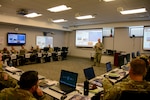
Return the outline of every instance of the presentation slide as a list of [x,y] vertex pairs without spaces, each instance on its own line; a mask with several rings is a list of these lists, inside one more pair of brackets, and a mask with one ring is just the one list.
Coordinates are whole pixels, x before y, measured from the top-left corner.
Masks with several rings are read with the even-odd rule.
[[150,27],[146,27],[144,28],[144,32],[143,45],[143,49],[146,50],[150,50]]
[[7,37],[7,44],[10,45],[24,45],[26,42],[26,34],[20,33],[14,33],[8,32]]
[[75,45],[78,47],[93,47],[96,43],[99,37],[100,38],[102,43],[102,36],[103,38],[102,33],[102,29],[90,29],[88,30],[76,30],[76,40]]
[[36,39],[36,45],[40,46],[38,47],[42,49],[45,47],[48,47],[50,45],[53,49],[53,37],[47,36],[37,36]]
[[11,33],[8,37],[8,43],[25,43],[25,35],[12,34]]

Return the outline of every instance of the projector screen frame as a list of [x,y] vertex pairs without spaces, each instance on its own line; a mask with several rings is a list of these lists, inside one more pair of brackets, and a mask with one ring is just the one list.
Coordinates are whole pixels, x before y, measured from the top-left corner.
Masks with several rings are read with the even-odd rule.
[[[146,51],[150,51],[150,26],[148,27],[144,27],[143,38],[143,50]],[[149,42],[148,43],[148,41],[149,41]]]
[[98,38],[100,38],[102,43],[103,43],[103,32],[101,28],[97,28],[95,29],[80,29],[76,30],[75,39],[75,46],[79,48],[93,48],[93,47],[97,42]]

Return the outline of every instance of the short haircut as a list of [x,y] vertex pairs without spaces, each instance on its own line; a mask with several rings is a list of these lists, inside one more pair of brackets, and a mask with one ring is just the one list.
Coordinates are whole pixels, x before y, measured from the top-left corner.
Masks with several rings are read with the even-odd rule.
[[140,57],[140,59],[144,60],[146,64],[147,69],[149,65],[148,61],[149,60],[143,57]]
[[144,60],[143,59],[135,58],[137,59],[133,59],[130,64],[131,65],[132,73],[135,75],[145,75],[146,71],[146,64]]
[[20,86],[20,88],[28,90],[29,89],[33,86],[37,84],[38,80],[38,72],[36,71],[27,71],[23,73],[20,78],[20,82],[19,80],[18,83]]

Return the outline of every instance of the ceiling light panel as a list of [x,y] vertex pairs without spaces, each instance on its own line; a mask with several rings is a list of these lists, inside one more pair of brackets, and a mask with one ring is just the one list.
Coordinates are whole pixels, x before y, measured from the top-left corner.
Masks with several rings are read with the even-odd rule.
[[24,15],[25,17],[32,18],[40,16],[42,16],[42,14],[33,13],[29,13],[29,14]]
[[62,19],[58,19],[56,20],[52,20],[52,22],[57,23],[63,22],[67,22],[67,20]]
[[67,5],[61,5],[59,6],[54,7],[47,9],[47,10],[51,12],[58,12],[68,10],[73,9],[70,7],[65,6]]
[[120,13],[124,15],[127,14],[133,14],[140,13],[147,12],[146,9],[147,8],[139,8],[141,9],[136,9],[128,10],[120,11]]
[[77,16],[76,19],[88,19],[95,18],[95,16],[90,15],[86,15],[84,16]]
[[104,0],[102,1],[109,2],[114,1],[116,0]]

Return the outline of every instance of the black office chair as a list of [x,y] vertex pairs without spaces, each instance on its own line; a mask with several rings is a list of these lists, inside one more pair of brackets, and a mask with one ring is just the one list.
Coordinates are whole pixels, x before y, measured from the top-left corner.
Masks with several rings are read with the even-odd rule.
[[132,55],[132,59],[137,58],[135,56],[135,52],[132,52],[131,55]]
[[140,56],[140,51],[137,51],[136,54],[136,56]]
[[24,65],[25,63],[25,55],[26,51],[24,50],[20,50],[19,57],[18,55],[19,61],[19,65]]
[[13,67],[14,65],[14,67],[18,65],[18,61],[17,63],[18,59],[17,61],[17,55],[15,54],[13,54],[9,57],[11,57],[10,64],[11,62]]
[[53,61],[58,61],[58,57],[57,53],[52,53],[52,57]]
[[120,100],[150,100],[150,91],[138,90],[124,90],[124,92],[123,90],[119,99]]
[[61,52],[62,60],[63,60],[67,58],[68,51],[68,47],[62,47],[61,51],[63,52]]
[[126,54],[126,59],[127,63],[130,62],[130,53]]

